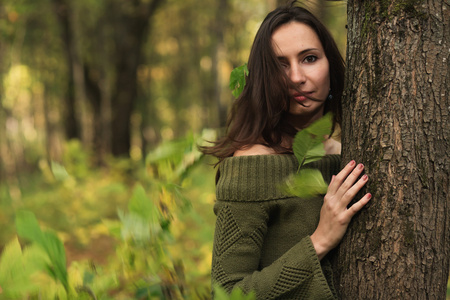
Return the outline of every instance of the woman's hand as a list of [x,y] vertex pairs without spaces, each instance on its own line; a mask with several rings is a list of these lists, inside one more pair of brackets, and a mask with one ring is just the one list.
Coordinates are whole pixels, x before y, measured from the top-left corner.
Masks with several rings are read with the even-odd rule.
[[332,177],[327,193],[324,198],[324,203],[320,212],[320,220],[316,231],[311,235],[311,239],[320,260],[332,249],[337,246],[343,237],[347,229],[349,223],[352,218],[362,207],[368,203],[372,196],[369,192],[357,202],[347,209],[347,207],[351,201],[368,180],[367,174],[358,179],[364,168],[363,164],[356,165],[355,161],[351,160],[338,175]]

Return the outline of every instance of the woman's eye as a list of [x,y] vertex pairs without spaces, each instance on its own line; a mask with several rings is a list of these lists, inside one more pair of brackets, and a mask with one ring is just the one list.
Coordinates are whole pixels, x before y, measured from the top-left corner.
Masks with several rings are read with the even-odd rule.
[[317,59],[317,57],[313,55],[309,55],[311,56],[308,56],[303,60],[308,63],[312,63],[316,61]]
[[285,69],[289,68],[289,65],[285,63],[281,63],[281,66]]

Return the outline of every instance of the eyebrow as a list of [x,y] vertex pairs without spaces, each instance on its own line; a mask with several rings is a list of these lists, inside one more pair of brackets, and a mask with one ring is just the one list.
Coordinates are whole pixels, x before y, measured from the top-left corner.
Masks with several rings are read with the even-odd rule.
[[[310,51],[319,50],[318,48],[309,48],[305,49],[298,53],[297,56],[300,56]],[[278,59],[283,59],[286,57],[284,56],[277,56]]]

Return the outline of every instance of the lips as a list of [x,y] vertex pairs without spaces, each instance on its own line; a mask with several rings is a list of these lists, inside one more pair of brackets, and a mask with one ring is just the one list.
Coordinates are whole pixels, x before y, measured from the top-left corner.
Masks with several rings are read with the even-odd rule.
[[295,93],[292,95],[295,100],[299,102],[302,102],[306,100],[311,96],[312,92],[302,92],[302,94],[298,93]]

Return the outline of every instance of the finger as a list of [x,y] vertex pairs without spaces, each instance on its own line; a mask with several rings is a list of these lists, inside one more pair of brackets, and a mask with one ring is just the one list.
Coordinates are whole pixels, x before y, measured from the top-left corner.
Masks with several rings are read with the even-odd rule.
[[364,169],[364,165],[362,164],[358,164],[354,169],[347,177],[345,180],[338,189],[336,193],[336,197],[340,198],[352,187],[357,180],[359,176],[360,176]]
[[350,219],[359,211],[371,200],[372,196],[370,193],[367,193],[366,195],[357,202],[352,205],[347,211],[348,216]]
[[[352,200],[366,183],[367,183],[368,179],[368,177],[367,175],[363,175],[351,188],[347,190],[341,198],[337,198],[340,199],[341,199],[341,201],[342,205],[346,207]],[[338,194],[340,192],[339,190]]]
[[353,160],[352,160],[336,175],[330,183],[328,189],[328,193],[333,194],[335,194],[337,190],[338,190],[342,183],[352,171],[355,167],[357,163]]

